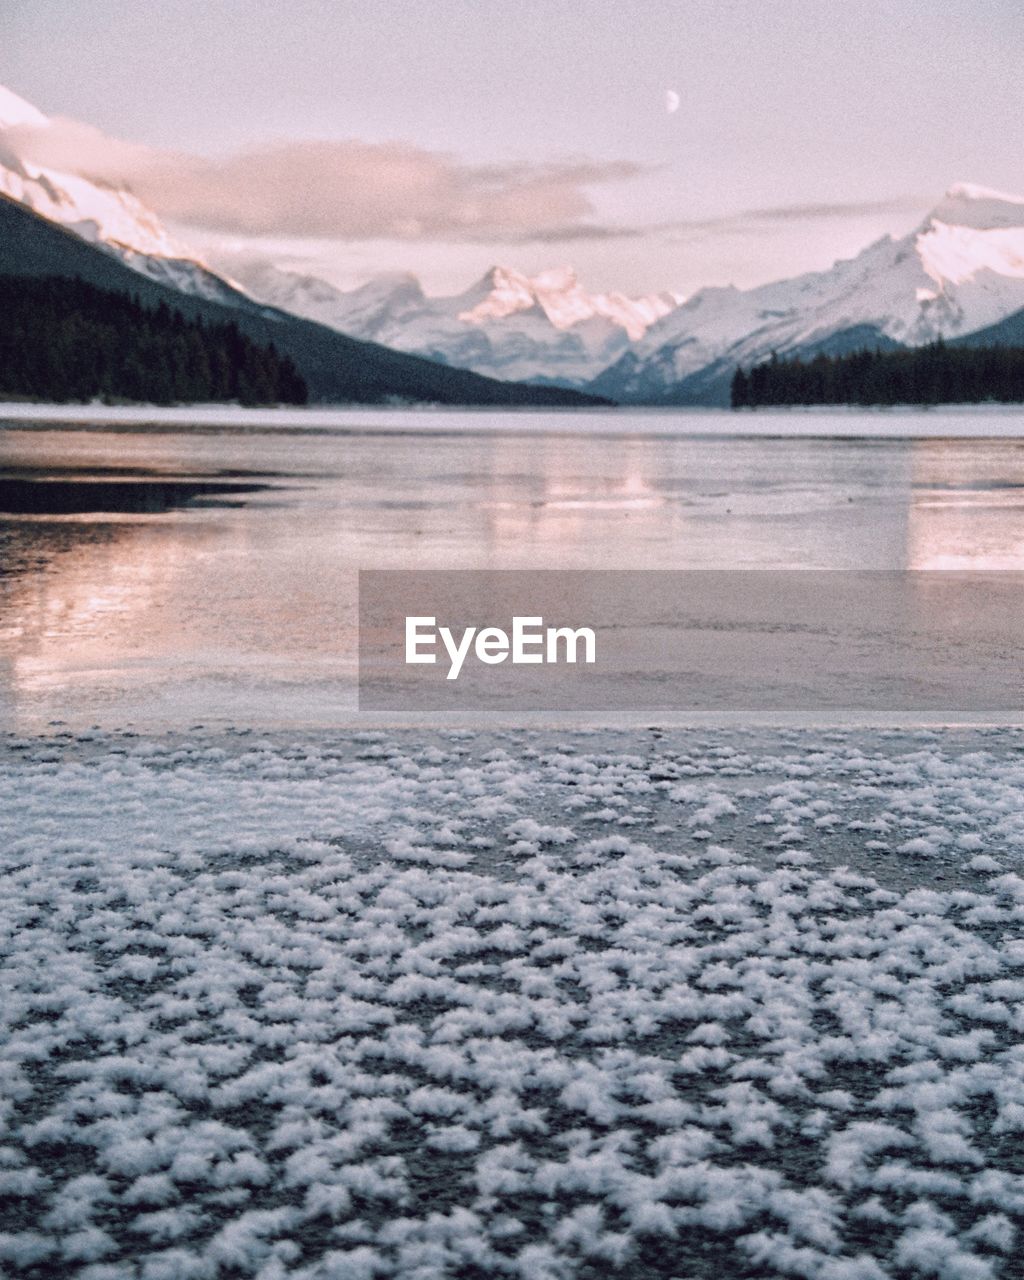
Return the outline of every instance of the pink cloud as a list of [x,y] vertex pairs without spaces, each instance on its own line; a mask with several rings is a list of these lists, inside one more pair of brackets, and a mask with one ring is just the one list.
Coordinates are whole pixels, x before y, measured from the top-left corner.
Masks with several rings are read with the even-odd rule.
[[278,142],[218,159],[152,149],[115,139],[75,122],[57,119],[44,129],[17,129],[16,143],[21,153],[54,169],[73,170],[98,181],[126,184],[164,217],[217,232],[330,238],[471,241],[608,235],[609,229],[594,224],[591,187],[626,180],[642,172],[642,166],[626,161],[602,162],[574,159],[534,164],[472,165],[446,152],[431,151],[400,142],[370,143],[356,140]]

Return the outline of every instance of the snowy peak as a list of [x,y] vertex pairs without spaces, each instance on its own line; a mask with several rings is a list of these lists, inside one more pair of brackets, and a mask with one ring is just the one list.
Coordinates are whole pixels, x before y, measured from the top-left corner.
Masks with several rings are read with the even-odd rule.
[[547,270],[531,278],[506,267],[493,267],[463,298],[474,303],[459,313],[459,319],[468,324],[480,325],[539,307],[554,328],[565,331],[597,317],[625,331],[630,341],[637,341],[655,321],[673,309],[677,301],[672,294],[658,294],[637,298],[629,298],[622,294],[590,294],[581,285],[572,267],[562,266]]
[[231,291],[215,278],[197,254],[166,230],[157,215],[126,189],[106,185],[38,163],[30,158],[24,140],[25,132],[51,126],[47,117],[13,92],[0,85],[0,193],[118,257],[135,270],[189,293],[222,297]]
[[1024,226],[1003,227],[983,230],[961,225],[949,225],[933,220],[929,229],[918,236],[916,248],[925,272],[943,290],[948,284],[961,285],[973,280],[981,273],[986,271],[1000,277],[1024,279]]
[[703,289],[649,329],[642,340],[592,385],[614,398],[645,401],[706,395],[713,379],[717,396],[737,364],[748,365],[767,358],[771,352],[792,353],[827,349],[831,343],[891,341],[912,346],[976,332],[1024,309],[1024,198],[971,183],[954,184],[916,229],[898,240],[886,235],[853,258],[837,262],[829,269],[748,289]]
[[928,220],[983,230],[1024,225],[1024,196],[1018,196],[970,183],[957,183],[949,188],[940,204],[930,214]]
[[1024,279],[1024,198],[968,183],[959,183],[948,190],[943,201],[934,209],[916,237],[915,248],[927,276],[943,291],[950,285],[959,286],[971,281],[984,272],[1008,279]]
[[424,296],[421,284],[417,276],[411,272],[396,271],[383,274],[373,278],[352,292],[365,296],[413,296],[422,298]]
[[427,297],[414,275],[379,276],[354,290],[343,292],[326,283],[265,267],[234,269],[254,298],[325,324],[347,334],[507,380],[556,382],[569,386],[588,382],[680,301],[669,293],[639,298],[587,292],[570,266],[554,267],[531,277],[508,266],[494,265],[468,289],[454,296]]
[[0,84],[0,130],[18,127],[41,127],[49,124],[48,118],[35,107]]
[[494,266],[463,294],[459,296],[459,301],[465,305],[458,318],[469,325],[483,323],[491,319],[499,319],[520,311],[528,310],[535,305],[537,300],[530,280],[520,273],[502,266]]
[[346,295],[334,289],[335,297],[348,298],[348,305],[368,311],[377,310],[381,315],[401,313],[425,304],[425,296],[420,281],[414,274],[395,272],[372,279]]
[[233,266],[232,273],[251,298],[357,337],[374,339],[391,320],[420,307],[425,301],[420,281],[410,273],[395,273],[375,278],[354,291],[345,292],[317,277],[281,269],[268,262],[249,262]]

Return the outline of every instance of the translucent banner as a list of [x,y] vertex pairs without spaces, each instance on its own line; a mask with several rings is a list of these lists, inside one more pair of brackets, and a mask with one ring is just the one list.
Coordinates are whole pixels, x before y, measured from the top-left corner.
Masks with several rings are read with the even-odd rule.
[[362,711],[526,720],[555,713],[566,723],[668,718],[677,723],[849,723],[968,722],[1019,723],[1024,717],[1021,641],[1024,636],[1024,574],[1013,572],[799,571],[365,571],[359,574],[359,704]]

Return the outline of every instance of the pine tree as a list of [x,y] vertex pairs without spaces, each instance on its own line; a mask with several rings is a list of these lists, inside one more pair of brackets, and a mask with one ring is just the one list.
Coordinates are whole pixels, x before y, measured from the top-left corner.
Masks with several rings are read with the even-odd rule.
[[861,350],[839,356],[818,355],[808,363],[797,357],[782,360],[776,355],[746,371],[738,368],[732,380],[733,406],[837,404],[879,405],[991,402],[1024,403],[1024,348],[995,346],[983,348],[951,347],[941,339],[924,347],[891,351]]

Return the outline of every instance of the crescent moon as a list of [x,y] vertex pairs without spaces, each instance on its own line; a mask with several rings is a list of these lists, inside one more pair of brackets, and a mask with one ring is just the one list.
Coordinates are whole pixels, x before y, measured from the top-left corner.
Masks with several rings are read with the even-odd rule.
[[665,109],[668,114],[673,114],[679,109],[681,102],[680,96],[678,92],[671,89],[665,90]]

